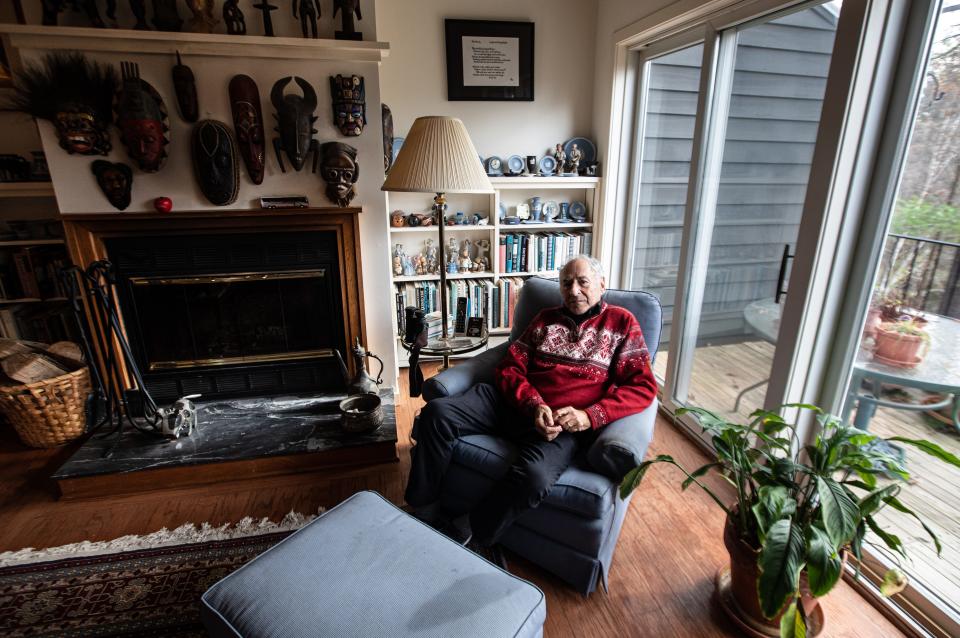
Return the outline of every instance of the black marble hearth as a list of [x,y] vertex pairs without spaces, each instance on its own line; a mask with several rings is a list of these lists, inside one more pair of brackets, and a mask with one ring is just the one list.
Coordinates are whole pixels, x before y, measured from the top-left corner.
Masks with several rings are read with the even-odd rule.
[[359,435],[345,432],[340,428],[338,402],[347,395],[340,393],[225,399],[198,403],[199,427],[191,436],[169,441],[128,429],[109,459],[103,455],[114,443],[115,437],[91,438],[51,477],[58,482],[113,475],[122,483],[130,473],[212,464],[333,452],[366,446],[380,446],[397,443],[394,397],[391,389],[380,393],[385,414],[384,424],[374,433]]

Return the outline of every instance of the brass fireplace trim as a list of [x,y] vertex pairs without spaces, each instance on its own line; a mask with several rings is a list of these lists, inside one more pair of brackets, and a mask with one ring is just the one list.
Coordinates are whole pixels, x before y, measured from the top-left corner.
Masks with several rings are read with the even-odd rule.
[[333,349],[318,349],[281,353],[259,355],[188,360],[162,361],[149,363],[149,371],[179,369],[203,366],[215,366],[232,365],[244,363],[255,363],[289,361],[320,358],[331,358],[335,357]]
[[287,280],[317,278],[325,277],[325,268],[300,271],[259,272],[211,274],[207,275],[181,277],[130,277],[129,281],[136,286],[153,285],[190,285],[224,283],[250,282],[268,280]]

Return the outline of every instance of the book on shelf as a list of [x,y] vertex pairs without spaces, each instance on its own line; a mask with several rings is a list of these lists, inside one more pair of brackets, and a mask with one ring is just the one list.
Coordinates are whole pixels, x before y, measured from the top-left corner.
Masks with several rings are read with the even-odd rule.
[[556,271],[570,258],[577,254],[591,254],[592,233],[547,232],[533,233],[525,232],[523,233],[506,233],[500,237],[500,262],[499,273],[504,274],[523,272],[531,273]]
[[67,296],[59,274],[62,269],[70,264],[62,247],[35,246],[22,248],[10,254],[9,259],[0,268],[0,293],[4,299],[32,298],[44,299]]
[[80,337],[75,317],[71,309],[65,306],[55,307],[36,305],[28,306],[24,305],[17,308],[5,308],[0,311],[0,334],[3,338],[20,339],[45,343],[54,343],[58,341],[71,341],[78,342]]
[[[406,306],[415,306],[423,310],[426,318],[435,316],[438,323],[440,318],[440,285],[436,282],[424,281],[422,282],[407,282],[395,284],[395,302],[398,321],[398,334],[403,337],[405,310]],[[466,305],[466,318],[484,316],[493,285],[492,279],[473,279],[469,280],[447,280],[447,295],[449,324],[451,335],[455,324],[453,315],[458,305],[458,300],[462,298]],[[486,317],[492,316],[487,312]]]

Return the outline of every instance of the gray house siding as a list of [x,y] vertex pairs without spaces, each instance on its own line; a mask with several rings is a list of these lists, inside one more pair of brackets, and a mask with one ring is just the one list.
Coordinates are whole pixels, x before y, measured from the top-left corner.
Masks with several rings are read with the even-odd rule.
[[[743,321],[743,308],[751,302],[774,296],[784,243],[793,246],[797,236],[834,37],[835,17],[825,8],[799,12],[743,31],[739,37],[713,238],[699,337],[701,342],[733,339],[750,333]],[[662,298],[665,324],[672,320],[699,79],[701,46],[670,55],[651,64],[645,130],[634,255],[633,288],[650,291]]]

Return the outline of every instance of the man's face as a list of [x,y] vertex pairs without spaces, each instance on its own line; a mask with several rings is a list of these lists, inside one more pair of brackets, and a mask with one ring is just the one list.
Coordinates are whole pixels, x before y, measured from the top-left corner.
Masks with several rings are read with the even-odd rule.
[[604,278],[595,273],[588,262],[580,258],[568,264],[560,275],[561,293],[564,305],[572,314],[579,315],[584,313],[599,301],[605,289],[605,283]]

